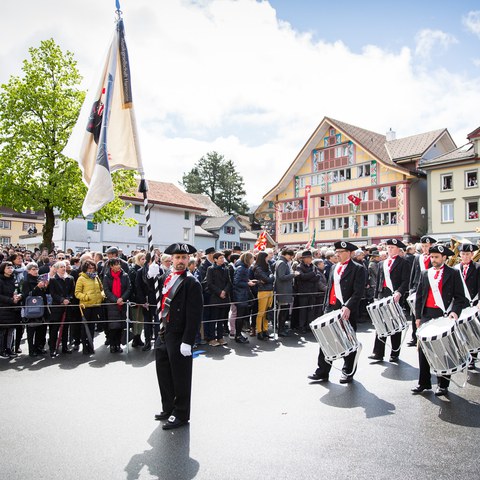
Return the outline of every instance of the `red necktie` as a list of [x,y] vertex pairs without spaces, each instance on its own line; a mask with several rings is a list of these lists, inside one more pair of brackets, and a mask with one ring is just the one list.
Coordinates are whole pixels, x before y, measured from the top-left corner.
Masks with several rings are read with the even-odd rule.
[[425,269],[428,269],[429,267],[429,263],[430,259],[429,255],[425,255],[424,257],[424,261]]
[[463,276],[466,281],[467,271],[468,273],[469,264],[463,264]]

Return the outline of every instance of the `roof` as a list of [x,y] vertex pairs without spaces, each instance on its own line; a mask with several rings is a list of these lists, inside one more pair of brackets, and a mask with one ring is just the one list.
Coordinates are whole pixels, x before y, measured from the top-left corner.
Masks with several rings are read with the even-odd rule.
[[218,230],[228,222],[232,219],[238,224],[238,226],[242,228],[241,224],[237,221],[233,215],[228,215],[221,217],[208,217],[202,222],[201,227],[208,231],[212,231]]
[[257,234],[250,231],[246,231],[242,233],[240,233],[240,239],[243,240],[257,240],[258,236]]
[[206,237],[217,238],[217,235],[214,234],[205,230],[200,226],[196,225],[195,228],[194,232],[195,236],[201,236]]
[[[178,187],[171,183],[148,180],[148,197],[149,203],[177,207],[202,212],[207,211],[205,207],[196,201],[188,194],[179,189]],[[134,201],[143,200],[143,194],[137,191],[134,196],[128,196],[122,195],[121,198],[125,200]]]
[[432,131],[407,137],[393,140],[386,142],[385,146],[392,160],[397,160],[408,157],[414,157],[421,156],[448,130],[444,129],[440,129]]
[[479,127],[474,130],[474,131],[467,135],[467,139],[470,140],[474,138],[476,138],[480,137],[480,127]]
[[206,208],[206,212],[203,214],[209,217],[220,217],[225,216],[225,212],[219,207],[214,203],[208,195],[200,194],[187,193],[194,201]]
[[368,130],[328,117],[324,117],[314,132],[307,141],[276,185],[264,195],[263,199],[268,200],[269,196],[274,194],[276,190],[286,187],[286,185],[302,166],[309,156],[314,145],[316,145],[323,137],[327,129],[327,125],[334,127],[371,154],[378,161],[402,174],[410,176],[413,174],[409,170],[393,162],[388,154],[385,145],[387,136]]
[[0,217],[20,218],[32,221],[38,220],[43,221],[45,217],[45,214],[43,210],[35,211],[31,210],[27,210],[23,212],[17,212],[9,207],[0,206]]
[[474,147],[472,143],[468,143],[460,147],[444,154],[428,160],[422,160],[419,166],[422,167],[434,166],[454,162],[458,162],[464,160],[474,159],[476,157],[475,154]]

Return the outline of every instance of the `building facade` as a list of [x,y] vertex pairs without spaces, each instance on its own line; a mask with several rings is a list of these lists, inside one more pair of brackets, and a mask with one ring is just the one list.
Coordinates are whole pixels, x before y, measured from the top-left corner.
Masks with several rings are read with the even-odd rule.
[[453,238],[469,240],[475,242],[480,239],[479,222],[480,193],[479,180],[480,161],[479,157],[480,141],[480,127],[468,135],[469,142],[465,145],[449,152],[431,159],[424,160],[420,166],[427,172],[428,186],[428,232],[440,241],[449,241]]
[[393,131],[384,136],[334,119],[325,117],[275,187],[263,197],[263,205],[274,204],[276,237],[278,245],[303,246],[315,236],[316,245],[330,244],[339,239],[353,241],[360,245],[376,243],[388,238],[396,238],[409,241],[423,235],[427,230],[426,210],[427,206],[426,177],[417,167],[422,159],[438,156],[456,147],[447,130],[443,129],[397,140]]
[[0,244],[5,245],[16,245],[20,243],[22,239],[32,235],[35,231],[39,232],[42,230],[44,222],[44,212],[42,211],[37,212],[30,210],[18,213],[11,209],[4,207],[0,207]]

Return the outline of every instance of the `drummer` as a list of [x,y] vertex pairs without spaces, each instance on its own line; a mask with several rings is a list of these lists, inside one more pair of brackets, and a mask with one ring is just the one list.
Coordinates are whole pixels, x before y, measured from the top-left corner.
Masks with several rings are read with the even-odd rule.
[[[452,268],[445,264],[447,257],[454,255],[450,249],[441,245],[430,246],[429,252],[432,266],[429,270],[422,271],[417,291],[415,306],[416,323],[417,327],[429,320],[445,316],[457,320],[463,308],[468,307],[468,302],[465,296],[460,273],[457,269]],[[418,394],[431,388],[430,366],[423,352],[422,348],[418,348],[419,362],[419,384],[411,390],[413,394]],[[447,395],[451,376],[445,376],[438,377],[438,385],[435,395],[440,396]]]
[[[479,301],[480,295],[480,264],[473,261],[474,252],[479,249],[476,245],[469,243],[463,243],[458,246],[458,250],[460,255],[461,261],[457,266],[461,273],[462,282],[464,286],[464,293],[471,306],[477,305],[480,310],[480,305]],[[472,356],[472,361],[469,366],[470,371],[471,370],[475,369],[475,360],[477,359],[477,355],[475,352]]]
[[[401,250],[406,248],[405,244],[399,240],[395,239],[390,239],[386,241],[388,257],[380,263],[375,298],[380,299],[393,296],[393,301],[397,303],[404,304],[408,293],[409,280],[410,276],[410,266],[407,260],[402,256],[400,256]],[[390,362],[397,362],[400,352],[402,332],[398,332],[390,336],[392,349],[390,358]],[[376,335],[373,352],[368,358],[377,361],[382,361],[385,353],[385,342],[379,339],[378,335]]]
[[[426,235],[421,237],[420,241],[421,249],[421,253],[415,256],[410,276],[409,293],[411,294],[416,292],[421,272],[431,267],[429,248],[438,242],[437,240],[430,236]],[[412,312],[411,316],[412,318],[412,340],[406,345],[411,346],[417,346],[415,314]]]
[[[341,310],[342,319],[349,320],[355,331],[357,327],[358,308],[365,289],[365,278],[364,267],[354,262],[351,258],[352,254],[358,247],[350,242],[339,241],[334,243],[335,251],[339,260],[335,267],[331,269],[325,298],[325,312],[326,314],[335,310]],[[356,369],[356,357],[359,351],[354,351],[344,358],[344,365],[342,369],[342,375],[340,379],[340,384],[351,383]],[[329,380],[329,375],[331,368],[331,364],[326,362],[324,354],[320,347],[318,359],[318,367],[313,375],[308,376],[308,378],[317,382],[325,382]]]

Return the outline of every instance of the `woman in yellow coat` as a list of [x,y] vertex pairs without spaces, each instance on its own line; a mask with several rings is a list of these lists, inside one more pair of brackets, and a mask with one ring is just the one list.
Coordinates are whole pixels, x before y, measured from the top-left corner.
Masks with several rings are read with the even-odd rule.
[[[82,265],[80,274],[76,283],[75,292],[75,297],[80,301],[80,306],[84,311],[84,315],[87,322],[87,327],[90,332],[90,338],[94,338],[95,322],[101,321],[101,304],[105,297],[102,283],[98,277],[96,270],[96,266],[94,262],[90,260],[86,260]],[[82,333],[83,354],[93,354],[94,350],[88,339],[87,332],[83,328]]]

